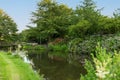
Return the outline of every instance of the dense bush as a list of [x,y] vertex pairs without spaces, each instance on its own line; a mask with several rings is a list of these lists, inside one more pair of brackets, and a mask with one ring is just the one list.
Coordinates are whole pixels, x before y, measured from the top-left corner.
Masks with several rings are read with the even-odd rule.
[[84,77],[82,74],[80,80],[119,80],[120,78],[120,72],[119,74],[120,68],[120,63],[119,65],[120,61],[120,54],[117,54],[115,51],[113,56],[110,52],[107,52],[107,50],[101,47],[100,46],[99,44],[96,48],[95,53],[96,51],[96,56],[93,56],[92,54],[93,62],[88,61],[86,60],[85,68],[87,71],[87,73]]
[[68,34],[71,38],[75,38],[76,37],[77,38],[82,37],[86,34],[88,30],[91,26],[91,23],[86,20],[82,20],[75,25],[73,25],[69,27],[69,34]]
[[53,52],[57,51],[62,52],[68,52],[68,48],[66,44],[60,45],[61,44],[52,45],[54,44],[49,44],[48,48],[49,46],[49,51],[53,51]]
[[73,40],[70,41],[72,42],[69,42],[68,50],[72,53],[81,54],[87,54],[88,52],[88,54],[92,52],[94,53],[95,52],[95,48],[97,44],[97,42],[100,42],[101,46],[105,48],[106,48],[107,51],[109,51],[113,52],[115,50],[119,51],[120,49],[120,41],[119,34],[115,34],[117,35],[103,35],[105,36],[96,35],[88,37],[84,40],[77,38]]

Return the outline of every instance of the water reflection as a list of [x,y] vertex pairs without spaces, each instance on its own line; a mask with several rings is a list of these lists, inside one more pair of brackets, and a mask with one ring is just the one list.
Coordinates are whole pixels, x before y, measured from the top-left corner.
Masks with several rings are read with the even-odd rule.
[[48,80],[79,80],[81,72],[83,74],[84,74],[87,72],[84,70],[82,65],[78,63],[72,64],[70,64],[64,60],[63,62],[63,60],[61,61],[53,60],[47,57],[47,55],[39,54],[29,54],[28,57],[33,60],[33,62],[37,70],[40,70],[40,73],[43,74],[44,74],[45,79]]

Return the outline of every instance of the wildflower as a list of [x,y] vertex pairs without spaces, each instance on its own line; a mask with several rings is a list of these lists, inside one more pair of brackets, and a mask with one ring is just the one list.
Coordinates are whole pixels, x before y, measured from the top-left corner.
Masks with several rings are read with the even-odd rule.
[[109,71],[107,69],[106,71],[107,64],[108,66],[109,61],[105,62],[105,61],[102,62],[96,59],[94,59],[94,60],[96,64],[96,73],[95,73],[97,77],[101,78],[99,79],[105,78],[108,73],[109,75]]
[[108,73],[109,75],[109,71],[105,71],[97,70],[96,76],[102,79],[103,78],[105,78]]

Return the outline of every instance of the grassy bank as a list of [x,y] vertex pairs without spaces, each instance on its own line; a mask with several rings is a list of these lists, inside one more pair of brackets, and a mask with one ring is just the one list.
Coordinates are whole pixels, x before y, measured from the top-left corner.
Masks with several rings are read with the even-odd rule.
[[55,56],[65,58],[69,57],[68,56],[68,48],[66,44],[49,44],[47,45],[46,43],[46,46],[44,45],[45,46],[41,45],[23,45],[23,50],[29,51],[28,52],[28,54],[41,54],[48,53],[49,56]]
[[10,55],[8,55],[4,52],[0,52],[0,80],[43,80],[42,77],[38,75],[38,74],[33,71],[30,65],[23,62],[20,58]]
[[45,46],[41,45],[36,45],[24,44],[23,46],[23,50],[29,51],[27,52],[30,54],[34,54],[34,53],[38,54],[43,53],[47,50]]

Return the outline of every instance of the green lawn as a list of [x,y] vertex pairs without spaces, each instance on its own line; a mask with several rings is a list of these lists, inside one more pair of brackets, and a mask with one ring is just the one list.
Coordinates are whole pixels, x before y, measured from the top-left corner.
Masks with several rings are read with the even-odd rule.
[[43,78],[33,71],[30,65],[25,63],[19,58],[11,55],[7,55],[6,52],[0,52],[0,80],[43,80]]

